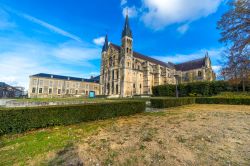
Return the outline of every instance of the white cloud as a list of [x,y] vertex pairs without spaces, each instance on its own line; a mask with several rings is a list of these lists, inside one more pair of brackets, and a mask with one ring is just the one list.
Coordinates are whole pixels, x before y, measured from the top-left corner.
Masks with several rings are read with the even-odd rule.
[[189,25],[187,24],[185,24],[183,25],[179,27],[178,27],[177,31],[182,34],[186,33],[188,31],[189,27]]
[[99,48],[97,48],[81,44],[77,42],[73,43],[69,43],[69,42],[57,45],[54,46],[28,39],[22,39],[8,38],[8,39],[0,37],[0,46],[5,49],[0,49],[0,81],[3,81],[11,85],[16,85],[23,86],[27,88],[28,84],[29,76],[34,74],[41,73],[47,73],[65,75],[80,77],[87,76],[91,72],[97,72],[98,74],[99,68],[92,65],[91,61],[100,59],[100,52]]
[[134,6],[130,7],[124,7],[123,10],[123,16],[126,17],[127,13],[129,17],[132,18],[139,16],[138,15],[138,9]]
[[127,0],[121,0],[121,6],[122,6],[126,4],[127,4]]
[[214,73],[219,73],[219,72],[222,67],[223,66],[218,65],[214,65],[213,67],[212,65],[212,69],[216,72]]
[[102,46],[103,45],[105,41],[105,37],[102,36],[102,37],[97,38],[93,39],[93,44],[94,42],[97,46],[98,45]]
[[167,26],[171,24],[178,23],[185,23],[194,21],[203,17],[206,17],[211,14],[216,12],[219,6],[224,0],[142,0],[142,7],[144,12],[143,12],[141,17],[146,26],[147,26],[156,30],[162,29]]
[[6,9],[11,12],[16,14],[17,15],[30,21],[37,24],[54,32],[61,35],[72,39],[79,42],[82,42],[82,40],[77,36],[62,29],[48,23],[44,21],[34,17],[25,13],[20,12],[9,8]]
[[100,57],[100,50],[96,48],[91,47],[77,46],[73,46],[66,43],[66,44],[59,45],[58,47],[52,49],[52,55],[58,58],[63,62],[66,63],[83,65],[86,67],[91,67],[92,65],[92,64],[88,62],[92,60],[99,59]]

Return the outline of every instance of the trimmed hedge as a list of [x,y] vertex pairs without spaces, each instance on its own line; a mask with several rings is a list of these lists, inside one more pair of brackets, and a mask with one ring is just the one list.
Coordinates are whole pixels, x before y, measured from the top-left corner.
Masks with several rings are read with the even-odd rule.
[[201,104],[222,104],[241,105],[250,105],[250,98],[207,98],[201,97],[203,98],[155,98],[150,100],[153,108],[164,108],[175,107],[190,104],[196,104],[194,103]]
[[250,98],[196,98],[196,101],[195,102],[199,104],[224,104],[239,105],[250,105]]
[[94,120],[98,120],[116,117],[119,116],[125,116],[134,114],[142,112],[145,110],[145,102],[133,101],[118,101],[120,102],[99,103],[83,105],[75,105],[57,106],[35,107],[30,108],[26,107],[22,108],[6,108],[0,109],[0,135],[11,133],[20,133],[28,130],[47,127],[49,126],[62,125],[67,125],[82,122]]
[[[215,81],[211,82],[198,82],[179,84],[178,86],[179,96],[181,97],[185,97],[192,96],[190,97],[203,96],[210,96],[218,94],[221,92],[231,92],[236,91],[236,85],[232,85],[228,83],[230,82],[224,81]],[[152,91],[154,96],[165,96],[174,97],[175,95],[175,93],[176,85],[160,85],[152,88]],[[248,83],[246,86],[246,91],[250,91],[250,86]],[[241,84],[240,86],[239,84],[239,90],[243,89],[242,88]]]
[[151,106],[154,108],[164,108],[175,107],[183,105],[194,104],[195,102],[195,98],[157,98],[149,100],[151,101]]

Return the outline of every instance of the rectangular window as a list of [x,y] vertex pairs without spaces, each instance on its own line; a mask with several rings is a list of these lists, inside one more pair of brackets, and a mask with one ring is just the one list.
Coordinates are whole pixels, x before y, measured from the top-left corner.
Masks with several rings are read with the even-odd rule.
[[78,94],[78,90],[76,90],[75,92],[76,96]]
[[40,86],[43,86],[43,80],[40,80],[39,83]]
[[61,89],[58,89],[58,94],[61,94]]
[[52,94],[52,88],[49,88],[49,94]]
[[69,89],[67,89],[66,92],[66,94],[69,94]]
[[42,91],[42,88],[39,88],[39,92],[41,95]]
[[54,87],[57,87],[57,81],[54,81]]
[[36,88],[32,88],[32,93],[35,93],[36,92]]
[[81,87],[80,86],[80,83],[77,83],[77,88]]
[[53,81],[49,81],[49,86],[52,87],[53,85]]
[[58,87],[61,87],[61,81],[58,81]]
[[37,79],[34,79],[33,81],[33,85],[37,85]]

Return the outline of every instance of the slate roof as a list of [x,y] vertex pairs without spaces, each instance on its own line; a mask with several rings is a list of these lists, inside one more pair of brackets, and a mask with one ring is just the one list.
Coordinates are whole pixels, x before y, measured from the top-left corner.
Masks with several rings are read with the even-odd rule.
[[9,86],[7,87],[11,86],[3,82],[0,82],[0,87],[6,87]]
[[178,64],[175,65],[176,70],[179,71],[186,71],[195,69],[202,68],[204,65],[205,67],[205,58],[201,58],[199,59],[198,59],[182,63]]
[[[148,61],[152,63],[158,64],[162,66],[170,68],[174,68],[174,65],[169,64],[171,63],[166,63],[150,57],[134,51],[133,54],[134,57],[137,58],[142,59],[146,61]],[[120,51],[121,47],[112,43],[109,44],[114,47],[116,50]]]
[[95,77],[90,79],[81,78],[66,76],[59,75],[49,74],[44,73],[41,73],[33,75],[30,77],[37,77],[48,78],[52,78],[66,80],[78,81],[87,82],[95,83],[99,83],[100,77],[100,76]]

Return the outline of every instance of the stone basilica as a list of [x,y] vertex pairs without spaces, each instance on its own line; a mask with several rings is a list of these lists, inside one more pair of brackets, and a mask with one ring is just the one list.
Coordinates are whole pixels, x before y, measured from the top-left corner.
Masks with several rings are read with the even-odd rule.
[[122,32],[121,46],[116,45],[112,43],[108,43],[107,35],[104,44],[102,51],[102,55],[100,75],[100,94],[112,96],[117,97],[124,97],[138,95],[148,95],[152,94],[152,87],[157,85],[182,83],[192,82],[199,81],[211,81],[215,80],[215,74],[212,69],[211,61],[207,53],[204,57],[205,58],[197,59],[179,64],[167,63],[160,61],[144,55],[133,50],[133,39],[132,32],[129,25],[129,19],[127,15],[126,18],[123,31]]

